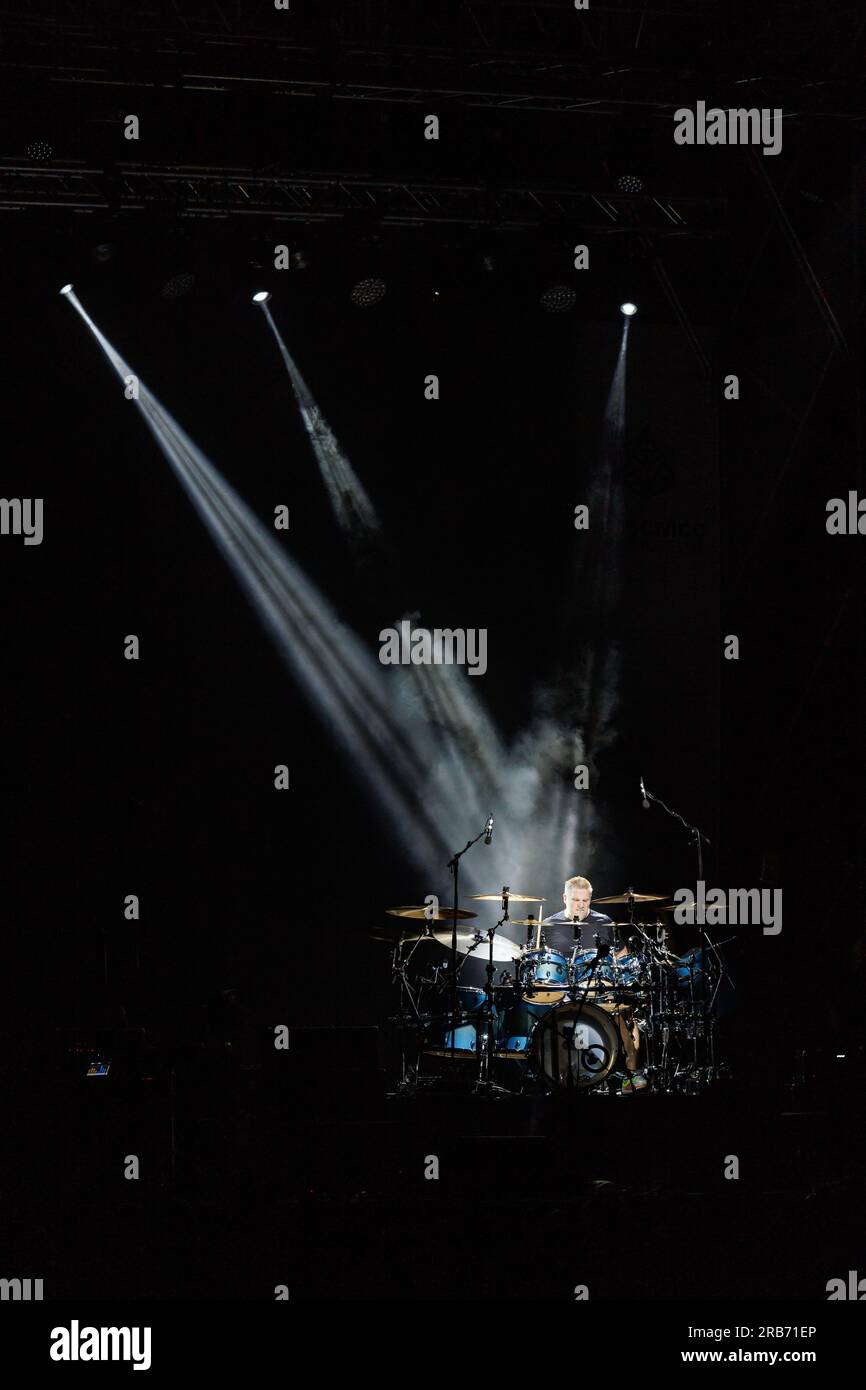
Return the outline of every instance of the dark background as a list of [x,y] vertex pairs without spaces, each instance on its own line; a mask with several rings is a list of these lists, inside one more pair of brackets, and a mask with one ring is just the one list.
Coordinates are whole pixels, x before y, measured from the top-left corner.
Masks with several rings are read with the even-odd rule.
[[[43,546],[2,537],[4,610],[3,771],[6,799],[4,1070],[18,1123],[8,1173],[26,1188],[50,1115],[76,1115],[72,1078],[78,1056],[120,1027],[162,1099],[173,1066],[182,1113],[244,1082],[220,1049],[233,1040],[249,1068],[261,1067],[272,1025],[378,1026],[390,1008],[386,947],[369,939],[386,907],[449,891],[445,864],[431,864],[422,882],[360,779],[289,675],[85,326],[56,291],[70,279],[95,322],[260,517],[291,507],[287,550],[373,651],[380,628],[417,609],[430,625],[487,627],[490,657],[481,693],[508,741],[527,723],[538,677],[568,682],[572,658],[600,637],[574,586],[572,516],[599,460],[602,417],[619,344],[621,299],[633,298],[623,479],[625,592],[612,626],[624,654],[616,739],[597,756],[591,794],[601,828],[594,863],[576,862],[601,896],[627,886],[669,893],[696,877],[686,832],[639,801],[638,778],[706,832],[709,884],[784,889],[782,936],[741,938],[729,957],[738,999],[723,1036],[736,1088],[776,1096],[808,1062],[826,1088],[850,1084],[863,1048],[862,805],[862,616],[859,538],[827,536],[825,503],[862,482],[863,124],[850,66],[862,33],[849,6],[828,7],[819,33],[798,4],[760,22],[715,5],[648,16],[634,73],[611,86],[604,59],[626,50],[640,14],[614,6],[568,76],[545,75],[547,100],[521,111],[434,92],[479,78],[467,32],[413,8],[382,8],[379,56],[349,42],[361,9],[320,7],[309,51],[271,55],[317,91],[229,82],[223,94],[185,88],[192,38],[157,44],[159,23],[99,20],[126,65],[118,90],[58,82],[30,66],[41,48],[72,62],[61,24],[47,32],[5,15],[3,109],[4,496],[45,498]],[[317,220],[202,215],[165,196],[126,206],[116,163],[132,158],[155,167],[201,164],[479,183],[488,214],[399,225],[374,207]],[[319,405],[384,519],[384,543],[364,564],[337,530],[275,346],[250,294],[271,288],[271,309]],[[670,107],[696,101],[786,107],[783,153],[674,147]],[[107,206],[72,209],[25,198],[28,141],[47,140],[55,163],[89,162],[108,183]],[[515,82],[561,39],[562,7],[510,6],[492,50],[522,56]],[[520,219],[503,211],[504,189],[523,180],[618,201],[609,227],[595,204]],[[394,73],[404,62],[419,101],[340,100],[340,84]],[[75,1178],[115,1169],[91,1134],[72,1147]],[[365,274],[387,281],[385,300],[363,311],[348,296]],[[576,291],[569,313],[545,313],[538,294],[555,283]],[[117,125],[126,110],[139,113],[144,135],[132,154]],[[307,267],[273,272],[272,246],[302,250]],[[614,182],[622,171],[641,174],[646,192],[623,199]],[[263,63],[263,41],[231,50],[231,62]],[[672,234],[654,196],[681,210],[687,225]],[[453,850],[477,832],[454,806]],[[442,139],[421,140],[425,112],[440,114]],[[571,247],[590,245],[591,270],[572,270]],[[140,894],[141,924],[124,922],[122,901]],[[141,636],[142,660],[123,661],[125,634]],[[439,374],[443,399],[424,401],[423,377]],[[596,113],[565,109],[565,95],[596,99]],[[291,791],[273,791],[276,763],[290,765]],[[558,908],[558,881],[527,885]],[[721,659],[727,633],[740,636],[740,661]],[[739,375],[740,401],[723,400],[725,374]],[[527,13],[545,10],[541,36]]]

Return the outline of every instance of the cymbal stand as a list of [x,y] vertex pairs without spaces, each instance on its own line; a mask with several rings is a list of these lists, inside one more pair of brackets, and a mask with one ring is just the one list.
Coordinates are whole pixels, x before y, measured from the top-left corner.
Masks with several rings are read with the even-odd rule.
[[[418,1025],[423,1027],[423,1022],[412,987],[407,974],[409,964],[420,940],[425,938],[418,938],[406,958],[403,957],[404,936],[402,932],[395,944],[392,955],[392,986],[399,981],[399,1004],[397,1016],[397,1023],[400,1039],[400,1078],[396,1090],[397,1094],[415,1093],[416,1087],[416,1076],[410,1074],[411,1070],[407,1062],[407,1052],[405,1039],[407,1025],[413,1014]],[[412,1012],[406,1008],[407,1000]]]

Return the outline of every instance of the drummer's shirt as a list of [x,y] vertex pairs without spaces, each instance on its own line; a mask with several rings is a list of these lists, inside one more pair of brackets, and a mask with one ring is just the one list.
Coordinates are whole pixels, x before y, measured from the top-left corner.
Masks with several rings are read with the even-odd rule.
[[547,948],[569,957],[576,943],[575,927],[579,927],[580,935],[578,944],[581,949],[592,949],[595,945],[594,937],[597,933],[601,940],[612,944],[611,928],[613,924],[610,917],[591,909],[585,919],[579,923],[570,918],[564,909],[542,920],[543,933]]

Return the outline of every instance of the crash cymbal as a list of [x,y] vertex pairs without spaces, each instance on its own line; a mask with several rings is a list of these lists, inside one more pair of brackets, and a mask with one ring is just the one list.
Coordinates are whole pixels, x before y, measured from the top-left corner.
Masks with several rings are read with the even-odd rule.
[[542,919],[530,916],[524,919],[513,919],[509,918],[509,926],[536,926],[542,923]]
[[[468,954],[471,949],[472,955],[484,960],[488,959],[489,943],[486,934],[482,936],[480,942],[476,946],[474,933],[458,931],[458,951],[462,954]],[[493,960],[497,962],[510,961],[521,954],[521,947],[511,939],[497,932],[493,939]],[[445,945],[450,947],[450,934],[442,933],[445,938]]]
[[[544,902],[545,898],[538,895],[524,895],[512,892],[508,892],[508,896],[509,902]],[[470,895],[471,900],[486,901],[501,901],[503,895],[502,891],[497,893],[478,895]]]
[[452,921],[455,915],[459,919],[475,918],[479,914],[469,910],[457,909],[456,914],[453,909],[445,910],[441,909],[435,913],[431,912],[429,907],[418,906],[414,907],[396,907],[385,911],[391,916],[416,920],[425,919],[432,921]]
[[621,894],[592,899],[593,904],[626,904],[630,902],[662,902],[671,895],[661,895],[634,893],[625,892]]

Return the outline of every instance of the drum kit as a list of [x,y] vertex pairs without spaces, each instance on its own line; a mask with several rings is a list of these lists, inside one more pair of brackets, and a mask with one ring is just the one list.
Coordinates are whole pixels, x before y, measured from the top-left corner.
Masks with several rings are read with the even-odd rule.
[[[711,942],[703,930],[701,944],[678,956],[670,948],[673,906],[661,906],[665,896],[628,891],[595,901],[593,905],[627,906],[629,920],[604,927],[612,942],[597,935],[595,948],[581,946],[579,927],[571,953],[548,948],[541,919],[543,897],[512,892],[507,886],[500,893],[475,895],[477,903],[502,901],[502,918],[485,933],[475,928],[476,911],[415,906],[388,908],[388,922],[371,934],[392,946],[392,982],[400,997],[391,1019],[399,1077],[394,1095],[415,1095],[421,1089],[452,1088],[495,1096],[513,1094],[623,1095],[620,1082],[626,1074],[622,1023],[631,1030],[648,1090],[655,1093],[698,1093],[727,1070],[719,1064],[716,1002],[722,980],[731,984],[721,952],[726,942]],[[471,959],[487,961],[483,987],[464,978]],[[509,904],[538,904],[538,912],[514,921],[508,917]],[[649,903],[658,915],[653,922],[636,920]]]

